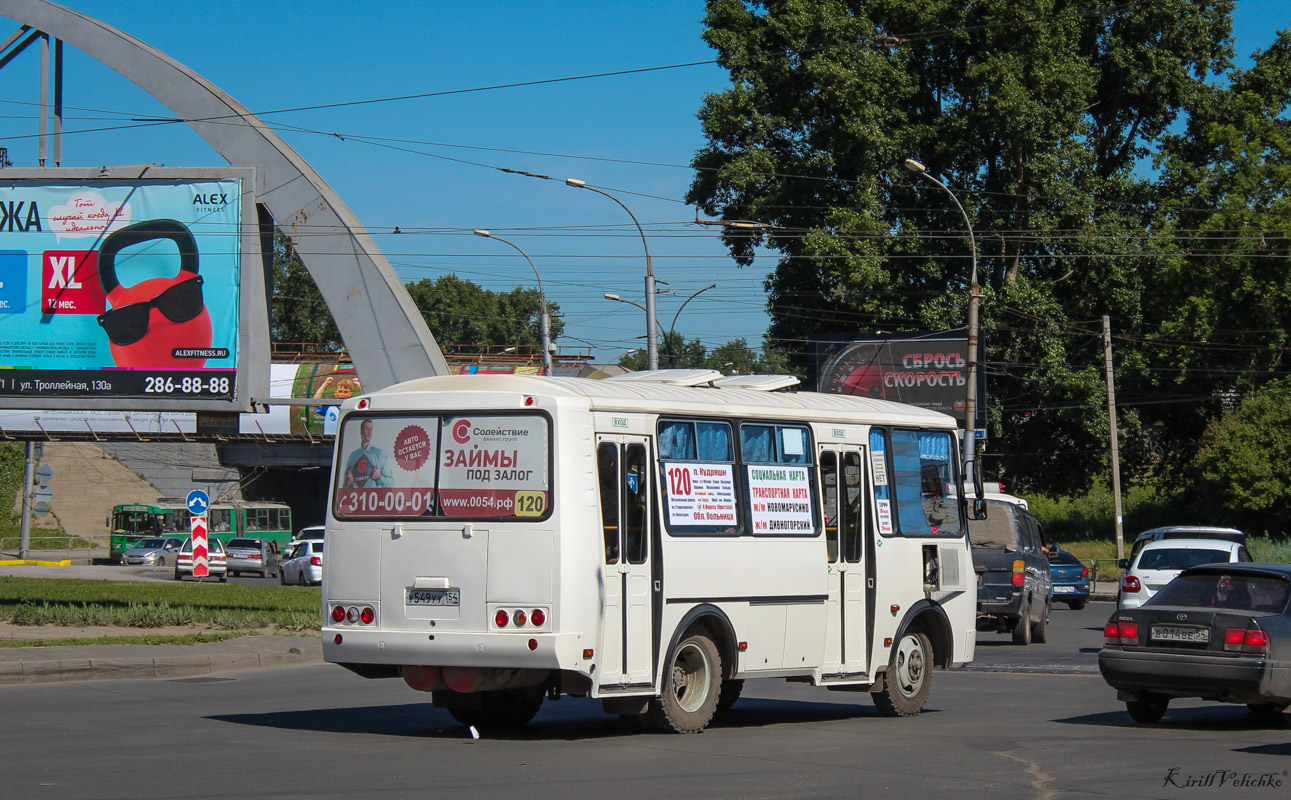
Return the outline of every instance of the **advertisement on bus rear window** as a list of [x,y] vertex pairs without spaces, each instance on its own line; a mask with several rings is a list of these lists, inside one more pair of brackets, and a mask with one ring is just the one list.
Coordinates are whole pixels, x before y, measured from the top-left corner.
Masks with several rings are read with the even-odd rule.
[[435,451],[439,425],[438,417],[412,419],[350,416],[346,420],[338,440],[340,457],[337,465],[335,507],[336,516],[353,517],[411,517],[430,516],[436,513],[435,490],[436,466]]
[[534,415],[518,416],[470,416],[444,417],[440,432],[439,487],[440,515],[447,517],[544,517],[549,503],[548,455],[549,451],[548,423],[545,418]]
[[540,519],[547,517],[550,500],[549,455],[549,420],[539,415],[480,415],[465,416],[369,417],[350,415],[342,422],[338,445],[334,514],[343,518],[387,517]]

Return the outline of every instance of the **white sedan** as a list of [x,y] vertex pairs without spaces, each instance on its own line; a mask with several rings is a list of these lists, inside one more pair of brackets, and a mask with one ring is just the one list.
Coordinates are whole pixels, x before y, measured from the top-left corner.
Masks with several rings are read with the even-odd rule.
[[284,585],[295,583],[303,586],[317,584],[321,585],[323,572],[322,560],[324,541],[310,539],[297,541],[284,557],[279,566],[280,583]]

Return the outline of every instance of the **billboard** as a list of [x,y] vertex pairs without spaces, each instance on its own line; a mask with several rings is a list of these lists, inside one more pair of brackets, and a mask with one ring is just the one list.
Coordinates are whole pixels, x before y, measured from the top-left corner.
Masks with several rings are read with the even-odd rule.
[[[819,392],[868,397],[909,404],[949,414],[964,427],[968,377],[968,338],[966,329],[946,331],[902,334],[878,334],[864,338],[852,336],[828,340],[813,339],[812,382]],[[983,341],[979,337],[976,431],[985,431],[985,383],[982,362]]]
[[252,393],[262,395],[268,375],[254,376],[267,363],[267,314],[254,192],[254,170],[143,170],[144,178],[99,177],[98,171],[56,170],[8,170],[0,174],[0,407],[231,411],[249,410]]

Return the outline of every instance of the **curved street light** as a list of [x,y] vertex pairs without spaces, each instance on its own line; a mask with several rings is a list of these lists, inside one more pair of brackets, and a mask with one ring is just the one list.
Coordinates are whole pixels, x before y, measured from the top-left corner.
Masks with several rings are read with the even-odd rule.
[[925,166],[917,161],[907,158],[903,163],[906,169],[927,179],[938,186],[949,195],[964,219],[967,228],[972,262],[968,316],[968,383],[965,402],[966,416],[963,449],[967,474],[966,478],[971,479],[977,470],[975,462],[975,423],[977,403],[977,357],[979,330],[979,307],[980,291],[977,272],[977,254],[971,221],[962,205],[953,192],[941,181],[929,174]]
[[666,341],[668,347],[669,367],[671,368],[675,367],[675,353],[673,348],[673,344],[675,335],[675,324],[681,312],[685,308],[688,303],[700,294],[710,289],[717,288],[715,283],[702,288],[691,295],[682,303],[673,318]]
[[649,370],[658,370],[657,322],[655,312],[655,281],[651,259],[645,234],[638,220],[629,208],[614,195],[589,185],[583,180],[570,178],[565,180],[566,185],[576,188],[586,189],[602,195],[612,200],[627,212],[638,229],[645,253],[646,265],[645,288],[647,327],[647,361]]
[[541,317],[541,340],[544,374],[549,375],[553,374],[551,354],[550,321],[547,303],[539,272],[531,258],[518,246],[510,241],[494,235],[488,230],[480,229],[475,229],[473,233],[484,238],[490,238],[508,245],[518,251],[529,263],[535,274],[537,281],[540,295]]

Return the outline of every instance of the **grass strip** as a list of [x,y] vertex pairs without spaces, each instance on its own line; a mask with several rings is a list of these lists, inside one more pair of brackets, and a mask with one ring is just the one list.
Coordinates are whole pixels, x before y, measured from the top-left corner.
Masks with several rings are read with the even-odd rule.
[[32,639],[28,640],[12,639],[0,640],[0,648],[73,646],[78,645],[128,644],[143,645],[161,645],[165,644],[186,645],[210,643],[245,637],[250,634],[243,631],[224,631],[226,632],[160,635],[162,634],[123,635],[96,637],[79,637]]
[[11,577],[0,577],[0,620],[20,625],[45,625],[119,627],[144,629],[177,626],[205,626],[227,630],[258,630],[272,627],[288,631],[317,631],[321,621],[321,592],[318,588],[204,583],[137,582]]

